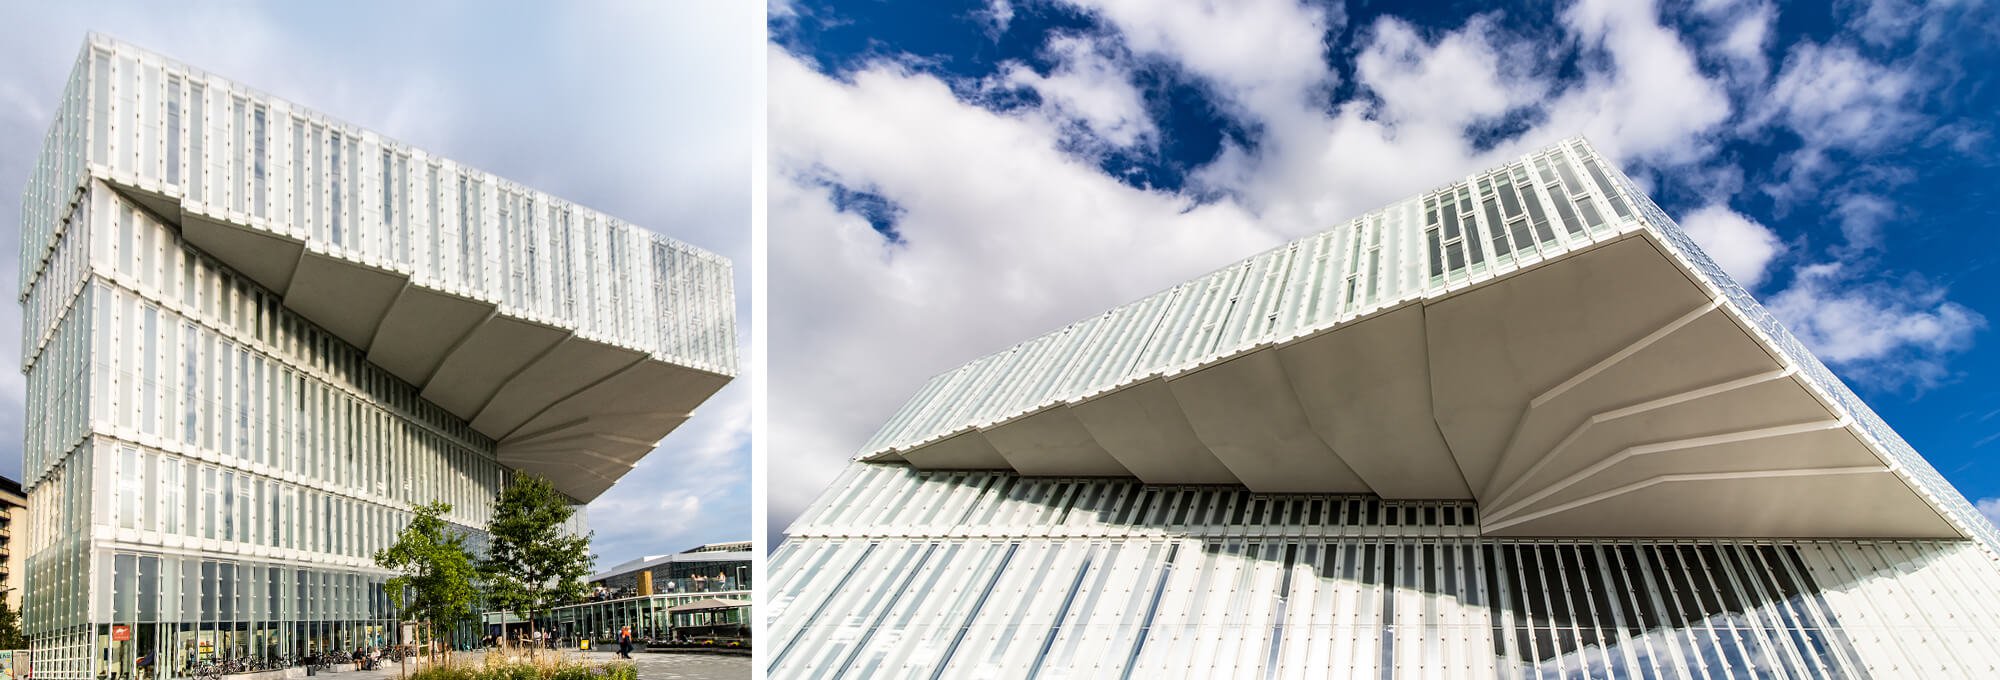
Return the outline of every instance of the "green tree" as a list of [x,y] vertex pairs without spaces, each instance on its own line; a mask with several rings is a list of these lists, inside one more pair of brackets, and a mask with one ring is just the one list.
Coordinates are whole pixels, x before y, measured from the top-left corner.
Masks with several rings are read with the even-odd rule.
[[19,616],[8,604],[4,597],[0,597],[0,649],[9,650],[26,649],[27,641],[22,635]]
[[460,622],[470,617],[475,593],[473,582],[477,575],[472,554],[463,546],[464,534],[452,530],[442,517],[453,509],[448,503],[435,502],[415,508],[417,514],[398,535],[395,543],[377,552],[373,558],[377,565],[400,573],[388,581],[387,590],[402,619],[423,622],[433,640],[440,638]]
[[481,570],[488,588],[488,604],[523,617],[534,631],[538,620],[552,608],[581,599],[586,591],[585,579],[595,558],[589,551],[590,534],[579,536],[568,533],[565,527],[574,515],[573,503],[544,478],[525,473],[518,475],[502,492],[488,528],[490,543]]

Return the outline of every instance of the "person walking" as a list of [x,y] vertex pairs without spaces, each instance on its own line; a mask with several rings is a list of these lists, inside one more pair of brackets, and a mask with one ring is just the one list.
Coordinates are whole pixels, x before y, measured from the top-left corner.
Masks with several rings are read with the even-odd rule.
[[633,647],[633,639],[631,630],[629,626],[625,626],[621,628],[618,639],[619,647],[619,657],[626,659],[631,659],[631,651]]

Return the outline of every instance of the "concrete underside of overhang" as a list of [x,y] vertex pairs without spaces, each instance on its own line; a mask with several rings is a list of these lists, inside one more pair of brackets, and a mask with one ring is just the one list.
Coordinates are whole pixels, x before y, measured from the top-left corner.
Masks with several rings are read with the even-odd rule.
[[511,468],[547,478],[564,494],[586,503],[609,488],[731,378],[657,359],[645,353],[580,337],[574,331],[503,314],[495,305],[423,286],[404,274],[312,250],[302,241],[182,209],[179,199],[115,184],[113,189],[179,227],[186,242],[280,296],[287,308],[364,352],[369,361],[420,389],[421,396],[469,423],[475,430],[497,441],[497,461]]
[[1404,304],[1294,340],[1256,348],[1174,375],[1159,376],[865,460],[900,461],[925,469],[1006,469],[1029,475],[1132,476],[1151,484],[1236,484],[1269,493],[1366,493],[1390,499],[1473,499],[1480,503],[1483,531],[1496,536],[1794,537],[1956,537],[1960,535],[1788,366],[1679,265],[1649,232],[1642,231],[1441,297]]

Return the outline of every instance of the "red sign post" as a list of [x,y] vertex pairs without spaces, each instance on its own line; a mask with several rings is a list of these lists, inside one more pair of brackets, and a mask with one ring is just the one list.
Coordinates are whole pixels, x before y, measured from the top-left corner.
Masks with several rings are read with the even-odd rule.
[[112,625],[111,633],[113,641],[129,641],[131,638],[131,632],[129,626],[120,624]]

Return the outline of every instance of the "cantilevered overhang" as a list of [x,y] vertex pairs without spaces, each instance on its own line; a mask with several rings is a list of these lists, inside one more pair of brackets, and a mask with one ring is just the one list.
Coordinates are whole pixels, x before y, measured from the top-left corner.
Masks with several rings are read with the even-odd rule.
[[497,460],[505,466],[547,478],[560,492],[586,503],[609,488],[729,380],[730,376],[669,361],[637,347],[610,342],[560,324],[513,314],[505,307],[428,285],[422,277],[334,252],[321,243],[212,213],[207,206],[181,201],[175,188],[142,187],[101,176],[116,191],[178,226],[186,242],[279,295],[289,309],[364,352],[369,361],[417,387],[423,397],[468,422],[473,429],[495,440]]
[[1373,493],[1389,499],[1476,499],[1485,533],[1498,536],[1955,537],[1962,535],[1838,406],[1649,229],[1641,227],[1448,293],[1407,301],[1298,336],[1254,345],[1180,369],[1146,375],[1105,390],[1056,401],[863,455],[864,461],[899,461],[925,469],[1005,469],[1031,475],[1132,476],[1153,484],[1237,484],[1270,493]]

